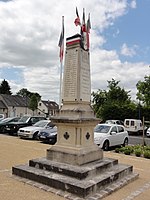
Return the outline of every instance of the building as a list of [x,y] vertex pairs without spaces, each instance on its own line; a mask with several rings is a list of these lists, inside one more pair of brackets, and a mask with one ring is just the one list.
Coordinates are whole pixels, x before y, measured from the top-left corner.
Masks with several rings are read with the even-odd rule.
[[6,118],[7,117],[13,117],[17,116],[21,117],[21,116],[29,114],[30,115],[32,115],[32,110],[28,108],[29,98],[20,96],[18,95],[14,95],[0,94],[0,113],[4,114]]
[[52,101],[41,100],[40,102],[39,100],[38,107],[38,114],[42,115],[40,114],[44,113],[47,117],[54,116],[57,111],[59,110],[59,106],[56,102]]
[[[23,97],[18,95],[14,95],[0,94],[0,114],[4,114],[6,118],[7,117],[14,117],[18,116],[20,117],[24,115],[33,115],[33,111],[32,110],[28,108],[29,102],[29,98],[27,97]],[[37,115],[46,116],[46,117],[55,115],[56,111],[60,108],[59,107],[57,103],[53,101],[46,101],[40,100],[40,102],[38,104],[38,108],[35,112],[34,110],[34,115]]]

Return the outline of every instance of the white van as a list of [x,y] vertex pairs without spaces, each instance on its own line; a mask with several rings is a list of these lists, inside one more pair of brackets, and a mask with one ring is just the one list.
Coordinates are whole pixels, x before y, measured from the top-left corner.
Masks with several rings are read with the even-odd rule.
[[[143,131],[143,128],[142,121],[137,119],[125,119],[124,121],[124,125],[129,134],[135,133],[140,134],[141,133],[142,135]],[[144,127],[144,131],[146,128],[147,127]]]

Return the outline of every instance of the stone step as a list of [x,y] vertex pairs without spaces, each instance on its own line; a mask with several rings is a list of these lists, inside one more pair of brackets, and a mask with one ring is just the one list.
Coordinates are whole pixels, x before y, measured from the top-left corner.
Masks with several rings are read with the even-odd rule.
[[86,178],[90,178],[90,177],[100,173],[102,173],[111,167],[118,164],[118,160],[116,159],[105,158],[101,160],[93,162],[80,166],[76,166],[68,164],[62,163],[61,162],[61,166],[59,162],[52,161],[45,158],[37,158],[39,159],[34,159],[29,161],[29,166],[41,169],[43,169],[57,173],[65,175],[72,177],[74,177],[77,179],[81,180]]
[[114,183],[120,179],[120,180],[129,175],[132,174],[132,166],[117,164],[119,165],[115,165],[108,170],[103,173],[97,174],[89,179],[83,179],[81,180],[64,175],[50,171],[40,169],[26,165],[22,165],[18,166],[12,168],[12,172],[13,174],[36,182],[41,183],[54,188],[71,193],[78,196],[82,198],[84,198],[95,193],[96,191],[101,190],[102,190],[110,184]]

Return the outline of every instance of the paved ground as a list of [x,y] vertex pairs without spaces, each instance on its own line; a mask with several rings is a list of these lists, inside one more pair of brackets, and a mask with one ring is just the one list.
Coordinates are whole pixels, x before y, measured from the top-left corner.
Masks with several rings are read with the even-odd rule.
[[[42,157],[46,155],[46,149],[51,147],[50,145],[41,143],[37,141],[23,140],[16,137],[13,137],[0,134],[0,200],[13,200],[11,199],[18,200],[64,200],[64,198],[49,192],[44,191],[37,188],[24,183],[17,180],[12,177],[11,170],[12,166],[15,166],[21,164],[27,163],[30,159]],[[150,200],[150,160],[144,158],[140,158],[132,156],[128,156],[114,153],[110,151],[111,152],[104,152],[104,156],[118,159],[120,163],[129,164],[134,166],[134,171],[140,174],[138,179],[119,190],[119,191],[115,192],[104,199],[105,200]]]

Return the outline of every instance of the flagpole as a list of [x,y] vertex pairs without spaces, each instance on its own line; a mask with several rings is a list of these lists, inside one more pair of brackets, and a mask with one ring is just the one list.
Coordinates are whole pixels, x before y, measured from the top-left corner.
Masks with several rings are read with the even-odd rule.
[[63,64],[61,60],[60,65],[60,85],[59,98],[59,110],[61,108],[62,94],[62,70]]
[[61,108],[62,94],[62,73],[63,61],[64,47],[64,16],[62,16],[62,29],[60,37],[58,46],[60,47],[60,51],[59,55],[60,59],[60,88],[59,91],[60,89],[59,94],[59,110]]

